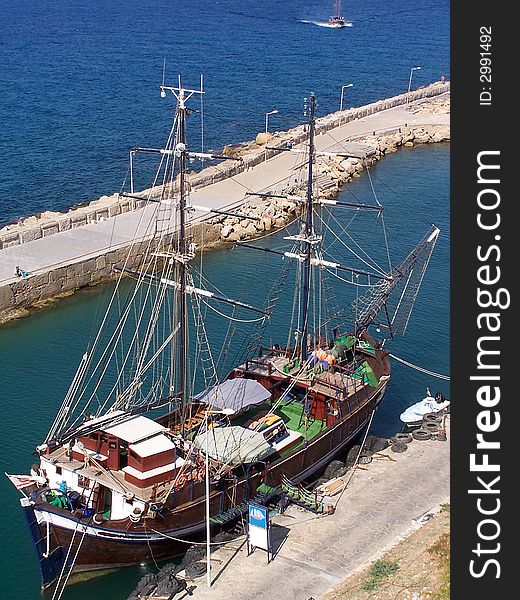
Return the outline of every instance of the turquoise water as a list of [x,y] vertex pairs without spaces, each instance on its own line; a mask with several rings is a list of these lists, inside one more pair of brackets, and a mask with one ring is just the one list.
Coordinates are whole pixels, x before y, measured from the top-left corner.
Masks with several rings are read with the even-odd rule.
[[[0,353],[1,409],[4,416],[4,433],[0,441],[0,452],[4,469],[13,472],[26,472],[31,463],[31,453],[46,433],[71,379],[111,287],[105,286],[82,291],[49,309],[3,327],[0,331]],[[420,240],[431,223],[435,223],[442,232],[432,259],[406,337],[388,344],[392,352],[414,363],[440,373],[449,373],[449,144],[441,144],[400,151],[385,158],[372,169],[372,180],[380,201],[385,207],[385,219],[389,233],[389,244],[395,251],[392,258],[395,262]],[[3,515],[0,534],[7,551],[2,554],[3,594],[18,593],[20,598],[31,600],[39,597],[39,577],[35,557],[17,501],[18,494],[7,481],[1,480]],[[237,259],[237,250],[219,250],[207,254],[204,259],[206,274],[213,282],[236,298],[261,299],[266,293],[266,274],[279,265],[276,257],[247,252]],[[448,395],[447,382],[433,379],[394,362],[393,375],[386,398],[374,421],[373,432],[382,435],[390,435],[400,428],[399,415],[404,408],[423,397],[427,385]],[[122,600],[129,594],[144,571],[140,567],[119,571],[72,585],[62,597],[68,600],[90,600],[97,596],[109,600]],[[349,188],[357,197],[368,200],[371,196],[369,179],[365,175],[349,184]],[[222,338],[227,324],[209,312],[208,329],[217,346]],[[281,302],[280,312],[274,324],[288,320],[288,304],[293,296],[290,292]],[[281,233],[264,242],[273,248],[281,245]],[[346,190],[341,195],[346,200],[351,194]]]

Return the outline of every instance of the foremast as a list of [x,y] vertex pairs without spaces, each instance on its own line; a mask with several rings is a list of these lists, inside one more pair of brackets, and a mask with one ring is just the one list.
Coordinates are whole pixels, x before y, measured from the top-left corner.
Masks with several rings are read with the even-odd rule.
[[313,166],[315,154],[314,140],[315,132],[315,119],[316,97],[312,92],[309,98],[310,105],[309,110],[309,144],[308,167],[307,192],[306,199],[306,218],[304,226],[304,237],[302,241],[305,242],[303,268],[303,281],[301,305],[301,325],[300,356],[302,363],[306,360],[308,345],[308,327],[311,284],[311,270],[312,246],[316,241],[314,233],[313,204]]

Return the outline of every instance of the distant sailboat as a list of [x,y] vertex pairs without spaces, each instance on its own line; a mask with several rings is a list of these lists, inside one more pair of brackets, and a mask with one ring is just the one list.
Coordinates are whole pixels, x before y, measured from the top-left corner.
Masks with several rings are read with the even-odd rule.
[[300,22],[304,23],[313,24],[318,26],[339,29],[339,28],[352,27],[353,23],[345,19],[341,14],[341,0],[335,0],[334,5],[334,14],[329,17],[328,21],[308,20],[301,20]]
[[352,26],[352,22],[348,22],[341,14],[341,0],[335,0],[334,7],[334,15],[329,17],[328,23],[330,27],[335,28],[343,28],[348,26]]

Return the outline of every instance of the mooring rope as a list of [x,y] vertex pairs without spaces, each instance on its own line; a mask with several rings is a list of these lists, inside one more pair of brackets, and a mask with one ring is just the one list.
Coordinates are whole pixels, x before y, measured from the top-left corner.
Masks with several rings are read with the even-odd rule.
[[353,476],[358,466],[361,456],[374,416],[376,412],[377,405],[373,408],[371,416],[358,452],[354,463],[347,479],[344,483],[341,490],[339,495],[334,505],[335,510]]
[[434,372],[418,366],[411,363],[395,355],[390,353],[390,357],[407,366],[416,370],[434,377],[448,381],[450,381],[450,376],[445,375]]

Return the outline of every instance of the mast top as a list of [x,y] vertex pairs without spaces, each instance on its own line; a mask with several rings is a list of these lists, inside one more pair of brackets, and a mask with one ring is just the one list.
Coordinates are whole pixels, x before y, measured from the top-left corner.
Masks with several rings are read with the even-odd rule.
[[203,80],[201,75],[201,80],[200,89],[196,89],[186,88],[182,87],[180,75],[179,76],[178,86],[170,86],[164,84],[164,74],[163,77],[163,81],[160,86],[161,92],[161,97],[166,97],[166,92],[168,91],[172,93],[179,102],[180,108],[185,109],[185,102],[195,94],[203,95],[205,93],[203,89]]

